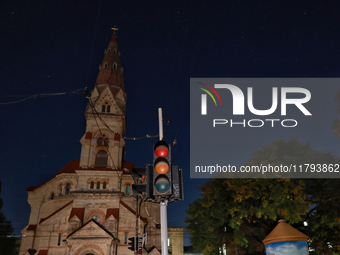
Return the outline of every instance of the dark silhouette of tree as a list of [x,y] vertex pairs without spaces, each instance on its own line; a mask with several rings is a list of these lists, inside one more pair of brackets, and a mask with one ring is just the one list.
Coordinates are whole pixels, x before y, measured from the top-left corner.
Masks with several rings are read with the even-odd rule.
[[5,219],[6,218],[2,211],[3,201],[1,197],[1,179],[0,181],[0,254],[7,255],[12,255],[16,254],[15,247],[15,243],[16,239],[12,237],[13,231],[14,230],[10,221]]

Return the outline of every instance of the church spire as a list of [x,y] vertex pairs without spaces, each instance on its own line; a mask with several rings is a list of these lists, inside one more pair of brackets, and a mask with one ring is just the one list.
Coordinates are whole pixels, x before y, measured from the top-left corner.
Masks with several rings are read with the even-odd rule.
[[114,93],[120,89],[124,91],[123,68],[120,61],[120,53],[118,49],[117,41],[117,37],[115,31],[118,29],[114,28],[114,33],[111,38],[109,45],[105,51],[105,55],[102,63],[99,67],[99,73],[96,82],[96,86],[100,93],[104,89],[105,85],[109,84],[112,91]]
[[123,69],[120,60],[120,52],[118,51],[117,38],[114,32],[105,53],[104,58],[102,63],[99,67],[99,72],[95,87],[91,94],[85,113],[86,121],[86,130],[84,135],[81,139],[82,148],[80,160],[80,166],[83,168],[91,168],[102,167],[116,169],[122,169],[123,148],[125,144],[123,137],[126,130],[126,94],[124,90]]

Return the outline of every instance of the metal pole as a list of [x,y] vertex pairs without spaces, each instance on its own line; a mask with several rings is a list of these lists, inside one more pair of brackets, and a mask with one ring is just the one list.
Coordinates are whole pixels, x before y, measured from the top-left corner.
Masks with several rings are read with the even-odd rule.
[[[168,237],[167,216],[167,207],[168,201],[166,200],[160,202],[160,209],[161,229],[161,243],[162,255],[168,255],[168,245],[167,241]],[[162,140],[163,138],[163,133],[162,108],[159,108],[158,110],[159,122],[159,140]]]
[[168,237],[168,234],[167,229],[168,231],[167,222],[167,207],[168,201],[166,200],[161,202],[160,203],[160,208],[161,226],[161,245],[162,255],[168,255],[168,245],[167,241]]
[[162,117],[162,108],[158,108],[159,125],[159,140],[162,140],[163,138],[163,126],[162,122],[163,124]]

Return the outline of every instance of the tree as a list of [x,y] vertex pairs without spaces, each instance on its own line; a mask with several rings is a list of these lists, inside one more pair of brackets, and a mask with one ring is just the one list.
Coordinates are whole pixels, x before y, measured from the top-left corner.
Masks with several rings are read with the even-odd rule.
[[7,221],[6,218],[2,211],[3,201],[1,198],[1,179],[0,182],[0,254],[13,255],[15,254],[15,239],[11,237],[11,236],[13,232],[13,228],[11,223],[8,219]]
[[[245,248],[246,254],[264,254],[263,240],[277,224],[278,219],[285,219],[296,228],[307,235],[312,241],[310,246],[315,249],[315,254],[332,254],[340,244],[338,239],[340,227],[340,196],[339,181],[335,179],[214,179],[204,184],[200,188],[202,192],[202,197],[190,204],[187,213],[186,223],[192,236],[192,244],[206,254],[217,254],[221,246]],[[245,165],[258,165],[263,164],[280,165],[308,163],[312,162],[333,163],[339,163],[339,160],[330,153],[316,151],[308,144],[304,145],[299,143],[297,139],[291,139],[290,141],[280,140],[274,142],[255,152]],[[304,226],[304,222],[308,222],[308,226]]]

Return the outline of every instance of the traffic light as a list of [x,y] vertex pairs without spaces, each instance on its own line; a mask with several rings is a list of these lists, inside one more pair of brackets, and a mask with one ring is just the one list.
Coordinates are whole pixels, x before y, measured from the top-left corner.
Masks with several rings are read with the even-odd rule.
[[170,147],[165,141],[161,140],[154,145],[153,160],[153,195],[157,196],[166,197],[172,195],[171,172],[171,158]]
[[136,251],[136,237],[132,237],[127,240],[129,240],[128,245],[129,245],[128,249],[132,251]]
[[172,183],[173,190],[172,195],[169,199],[169,202],[177,201],[179,200],[183,200],[184,198],[183,181],[182,172],[182,168],[181,168],[177,165],[171,165]]
[[141,237],[137,237],[137,251],[143,248],[143,238]]
[[153,173],[152,166],[148,165],[147,165],[143,168],[133,168],[132,171],[133,178],[140,181],[142,183],[138,184],[133,184],[132,186],[132,190],[134,195],[139,195],[139,194],[143,195],[148,199],[153,198],[153,184],[152,186],[153,177],[152,179]]

